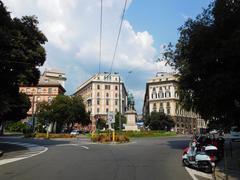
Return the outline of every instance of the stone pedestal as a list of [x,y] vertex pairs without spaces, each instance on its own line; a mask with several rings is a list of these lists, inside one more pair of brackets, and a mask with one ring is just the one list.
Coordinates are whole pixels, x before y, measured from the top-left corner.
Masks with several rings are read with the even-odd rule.
[[125,127],[125,131],[139,131],[138,126],[137,128],[136,122],[137,114],[135,110],[129,110],[125,112],[125,116],[127,120]]

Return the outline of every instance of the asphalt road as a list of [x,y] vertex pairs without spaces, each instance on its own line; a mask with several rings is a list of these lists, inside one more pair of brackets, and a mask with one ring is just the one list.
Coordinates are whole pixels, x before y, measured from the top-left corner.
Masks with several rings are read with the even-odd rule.
[[175,138],[150,138],[132,139],[130,144],[112,145],[92,144],[86,140],[74,140],[73,142],[67,141],[34,140],[24,139],[9,139],[12,141],[18,141],[38,144],[43,145],[48,147],[48,151],[33,157],[19,161],[14,162],[0,166],[0,180],[69,180],[73,179],[90,180],[172,180],[190,180],[191,178],[181,164],[181,156],[183,148],[188,144],[189,138],[179,137]]

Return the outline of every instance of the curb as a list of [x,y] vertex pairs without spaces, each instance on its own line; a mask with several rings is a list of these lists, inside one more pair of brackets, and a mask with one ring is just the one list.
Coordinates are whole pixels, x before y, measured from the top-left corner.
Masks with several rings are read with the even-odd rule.
[[3,151],[0,150],[0,157],[3,156],[4,152],[3,154]]

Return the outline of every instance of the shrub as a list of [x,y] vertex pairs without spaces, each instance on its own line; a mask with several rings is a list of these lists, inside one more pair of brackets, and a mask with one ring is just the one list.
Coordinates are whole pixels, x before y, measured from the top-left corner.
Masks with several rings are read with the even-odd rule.
[[29,134],[26,134],[25,137],[30,137],[39,138],[72,138],[76,137],[76,135],[66,134],[59,134],[49,133],[49,136],[47,137],[47,133],[33,133]]
[[[92,137],[91,139],[93,142],[108,143],[113,141],[112,136],[112,134],[104,133],[100,133],[102,134],[97,134]],[[120,134],[116,134],[115,137],[115,142],[122,143],[129,142],[129,138],[125,135]]]

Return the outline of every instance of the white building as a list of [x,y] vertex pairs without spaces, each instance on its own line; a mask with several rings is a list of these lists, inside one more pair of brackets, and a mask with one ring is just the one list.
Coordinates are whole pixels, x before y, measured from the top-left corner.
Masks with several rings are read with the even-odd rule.
[[75,95],[79,95],[83,97],[84,103],[86,107],[86,111],[91,113],[90,114],[90,118],[92,122],[93,130],[95,129],[96,120],[97,118],[101,118],[106,120],[108,112],[120,112],[123,114],[125,113],[127,105],[127,92],[125,88],[124,84],[121,80],[119,75],[117,74],[101,73],[97,73],[85,82],[78,88],[74,94]]
[[41,77],[40,78],[39,82],[42,83],[47,83],[51,82],[53,83],[57,83],[61,84],[63,88],[65,88],[65,84],[66,78],[65,73],[60,70],[55,69],[51,69],[47,70],[47,68],[43,73]]
[[143,109],[143,115],[152,114],[150,113],[154,111],[158,112],[160,111],[171,116],[175,122],[175,131],[181,133],[191,133],[201,128],[206,128],[206,124],[201,118],[200,116],[190,111],[186,111],[180,106],[179,102],[179,98],[177,89],[178,81],[176,74],[170,73],[160,72],[162,73],[157,73],[156,77],[149,80],[146,85],[146,90]]

